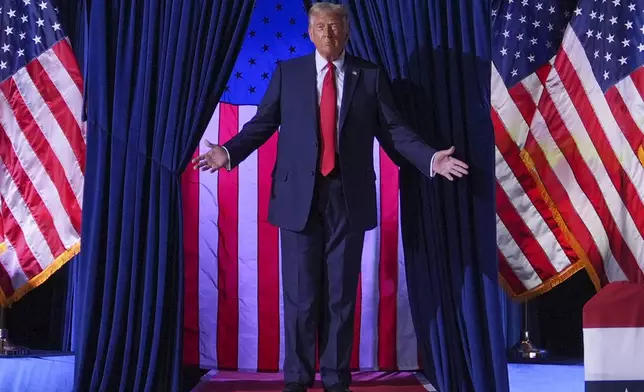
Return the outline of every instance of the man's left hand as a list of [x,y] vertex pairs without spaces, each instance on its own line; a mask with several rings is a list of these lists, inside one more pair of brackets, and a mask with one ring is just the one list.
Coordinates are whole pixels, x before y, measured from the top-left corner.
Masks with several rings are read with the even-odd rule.
[[452,156],[456,149],[453,146],[449,149],[439,151],[435,153],[433,167],[434,172],[440,174],[452,182],[455,176],[460,178],[468,174],[468,170],[469,166],[464,162],[457,159]]

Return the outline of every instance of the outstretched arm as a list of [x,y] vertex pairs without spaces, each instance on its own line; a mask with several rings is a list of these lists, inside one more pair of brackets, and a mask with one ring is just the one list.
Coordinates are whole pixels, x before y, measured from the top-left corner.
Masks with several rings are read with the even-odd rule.
[[377,91],[379,103],[379,113],[381,126],[378,131],[377,136],[380,143],[386,151],[395,150],[407,159],[420,171],[428,177],[432,177],[437,173],[452,181],[454,176],[461,177],[467,174],[468,165],[461,161],[450,156],[455,152],[453,147],[447,150],[438,151],[428,145],[413,131],[405,124],[395,103],[388,79],[383,70],[379,70]]
[[222,146],[213,144],[206,140],[206,145],[212,149],[208,152],[201,155],[193,160],[196,169],[215,171],[223,167],[229,170],[235,167],[269,139],[277,130],[281,123],[280,97],[281,93],[281,66],[278,64],[256,114],[250,121],[246,123],[240,132]]

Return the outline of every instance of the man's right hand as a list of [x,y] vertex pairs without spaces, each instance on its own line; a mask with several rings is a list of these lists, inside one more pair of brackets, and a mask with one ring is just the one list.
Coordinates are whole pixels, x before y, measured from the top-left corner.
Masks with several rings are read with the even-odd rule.
[[195,163],[194,169],[196,170],[202,169],[203,171],[210,170],[211,173],[216,171],[223,167],[227,166],[229,162],[228,154],[222,146],[213,144],[206,140],[206,145],[211,149],[206,153],[201,155],[193,159],[192,162]]

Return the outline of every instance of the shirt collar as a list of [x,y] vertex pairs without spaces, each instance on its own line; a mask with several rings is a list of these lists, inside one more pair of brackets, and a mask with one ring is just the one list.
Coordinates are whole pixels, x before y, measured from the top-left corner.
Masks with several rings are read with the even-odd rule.
[[[318,73],[322,71],[327,65],[328,61],[321,56],[317,50],[315,51],[316,69]],[[345,59],[345,55],[346,51],[343,51],[342,53],[333,63],[337,70],[342,71],[344,67]]]

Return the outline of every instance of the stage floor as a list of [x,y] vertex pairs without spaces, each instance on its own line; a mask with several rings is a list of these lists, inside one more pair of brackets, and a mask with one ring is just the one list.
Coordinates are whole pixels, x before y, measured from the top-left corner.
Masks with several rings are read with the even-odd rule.
[[[584,392],[584,373],[582,365],[543,365],[509,364],[510,392]],[[280,374],[268,373],[221,372],[211,371],[203,377],[200,383],[191,392],[231,392],[235,391],[254,392],[271,392],[280,391],[283,386]],[[356,372],[354,376],[354,382],[351,388],[354,392],[378,392],[382,391],[399,392],[413,392],[436,391],[423,377],[416,374],[407,372],[391,373],[367,372]],[[319,381],[312,391],[322,392]]]
[[[56,391],[65,392],[72,391],[74,372],[74,357],[68,353],[41,353],[41,355],[21,358],[0,358],[0,392],[27,392]],[[584,392],[584,371],[582,365],[543,365],[509,364],[510,392]],[[255,392],[268,392],[281,391],[282,386],[281,375],[272,373],[218,372],[212,371],[203,377],[201,381],[192,391],[197,392],[230,392],[234,391]],[[413,392],[436,391],[427,381],[413,373],[403,372],[393,373],[359,372],[354,375],[353,392],[381,392]],[[319,392],[321,389],[313,390]]]

